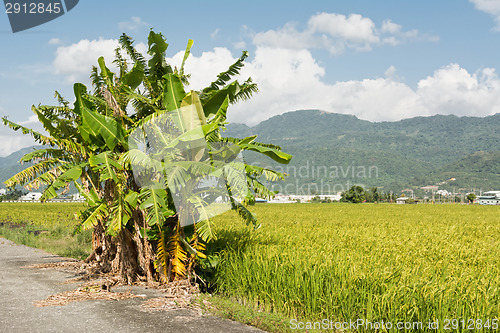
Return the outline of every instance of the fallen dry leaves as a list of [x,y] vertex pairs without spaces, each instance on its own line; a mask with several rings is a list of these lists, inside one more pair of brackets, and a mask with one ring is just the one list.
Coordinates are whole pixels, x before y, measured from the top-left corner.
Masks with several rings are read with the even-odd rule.
[[100,285],[93,286],[89,286],[81,287],[75,290],[65,292],[52,295],[48,297],[44,300],[34,301],[33,305],[37,307],[54,306],[63,306],[69,303],[74,302],[90,300],[115,300],[115,301],[133,298],[142,297],[140,296],[134,295],[129,292],[112,292],[102,289]]
[[[118,285],[118,278],[111,276],[100,276],[96,278],[91,274],[84,274],[89,272],[89,266],[82,261],[65,260],[64,261],[31,265],[23,267],[34,269],[61,269],[66,271],[70,271],[81,276],[66,281],[66,283],[73,283],[86,281],[86,282],[75,290],[68,291],[52,295],[43,300],[34,301],[33,305],[37,307],[56,306],[63,306],[73,302],[77,302],[91,300],[111,300],[116,301],[134,298],[145,298],[147,295],[134,295],[130,291],[124,292],[112,292],[110,287]],[[203,315],[199,306],[195,304],[194,300],[200,293],[198,285],[194,285],[185,280],[171,282],[166,285],[156,285],[154,287],[165,295],[163,296],[148,299],[140,305],[143,311],[167,311],[179,309],[188,309],[193,310],[199,315]],[[140,282],[136,285],[145,285]]]

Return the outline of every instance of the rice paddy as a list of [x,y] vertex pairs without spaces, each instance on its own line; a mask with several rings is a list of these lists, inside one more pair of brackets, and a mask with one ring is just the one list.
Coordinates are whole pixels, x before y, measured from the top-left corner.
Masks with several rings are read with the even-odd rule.
[[[218,263],[213,271],[212,282],[216,293],[259,311],[274,313],[291,320],[282,330],[293,328],[307,328],[305,323],[345,323],[362,320],[373,326],[357,326],[356,331],[394,331],[396,323],[422,323],[422,326],[405,327],[402,331],[423,331],[442,332],[471,330],[494,331],[499,330],[500,304],[500,207],[467,205],[315,204],[263,204],[252,207],[263,226],[256,231],[244,225],[234,212],[228,212],[213,219],[218,238],[208,246],[207,251],[213,263]],[[83,204],[34,204],[1,203],[0,208],[0,237],[26,237],[17,241],[27,245],[45,248],[58,245],[60,254],[83,258],[90,250],[90,233],[78,236],[70,235],[76,223],[74,215]],[[37,236],[32,233],[18,233],[5,222],[23,224],[27,229],[48,231]],[[382,326],[372,325],[384,322]]]
[[76,234],[74,233],[77,223],[76,214],[85,206],[81,203],[28,203],[2,202],[0,205],[0,236],[11,240],[17,243],[42,249],[55,254],[80,259],[86,258],[90,253],[92,249],[91,241],[92,237],[91,230]]
[[[279,205],[265,204],[254,208],[263,226],[255,232],[247,230],[231,212],[216,218],[219,239],[211,250],[221,256],[216,276],[217,291],[255,308],[283,314],[295,320],[345,322],[361,320],[373,322],[421,322],[424,330],[437,331],[429,327],[430,322],[439,322],[438,331],[446,331],[445,323],[452,330],[451,320],[463,321],[464,327],[472,320],[490,321],[482,329],[492,329],[492,320],[498,324],[500,310],[500,207],[458,205],[322,204],[295,204]],[[360,327],[359,331],[374,331],[373,327]]]

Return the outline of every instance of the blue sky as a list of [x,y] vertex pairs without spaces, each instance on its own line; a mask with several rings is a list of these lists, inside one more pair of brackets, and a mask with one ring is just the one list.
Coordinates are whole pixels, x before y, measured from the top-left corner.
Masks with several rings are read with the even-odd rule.
[[[254,125],[272,116],[297,109],[312,108],[333,112],[353,114],[362,119],[373,121],[395,121],[409,117],[442,114],[482,117],[500,112],[500,0],[380,1],[355,0],[335,1],[153,1],[97,1],[81,0],[75,8],[60,18],[26,31],[12,34],[6,13],[0,13],[0,37],[3,51],[0,66],[0,114],[14,121],[38,128],[31,110],[31,104],[54,104],[53,94],[56,89],[72,102],[72,84],[79,81],[89,85],[88,75],[91,67],[102,54],[110,64],[117,38],[124,32],[135,38],[138,49],[145,51],[146,38],[150,28],[163,33],[170,45],[167,53],[173,64],[178,64],[188,39],[194,39],[192,55],[186,66],[192,74],[191,89],[198,89],[207,84],[246,50],[251,53],[241,78],[252,77],[262,90],[250,101],[234,105],[230,111],[230,120]],[[22,147],[32,145],[32,140],[13,134],[7,128],[0,128],[0,156],[4,156]]]

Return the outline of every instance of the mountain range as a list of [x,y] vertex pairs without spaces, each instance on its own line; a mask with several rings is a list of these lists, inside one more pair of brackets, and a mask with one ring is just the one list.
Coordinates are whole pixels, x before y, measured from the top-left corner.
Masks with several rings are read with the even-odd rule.
[[[369,122],[350,115],[331,113],[318,110],[299,110],[272,117],[252,127],[236,123],[228,124],[224,136],[241,138],[257,134],[257,141],[279,145],[283,151],[294,155],[289,165],[280,165],[267,158],[251,152],[245,152],[244,157],[247,163],[271,167],[288,174],[287,181],[267,184],[282,193],[291,194],[338,193],[357,183],[365,187],[377,187],[385,192],[409,189],[422,192],[421,187],[432,185],[451,191],[475,191],[500,190],[500,114],[484,117],[459,117],[451,115],[441,115],[411,118],[393,122]],[[6,157],[0,157],[0,182],[4,181],[27,166],[18,164],[20,157],[37,147],[29,147],[20,150]]]
[[11,154],[6,157],[0,157],[0,188],[5,188],[5,184],[3,182],[17,173],[21,171],[32,164],[31,163],[21,164],[20,165],[19,161],[24,155],[32,151],[37,148],[41,148],[41,146],[34,146],[23,148]]
[[418,117],[391,122],[369,122],[350,115],[330,113],[317,110],[299,110],[272,117],[252,127],[241,124],[229,124],[224,136],[241,137],[256,135],[259,142],[277,144],[286,152],[294,156],[289,165],[284,166],[272,163],[254,154],[245,154],[246,163],[272,166],[289,174],[285,184],[275,184],[275,189],[285,193],[294,192],[331,193],[346,190],[351,184],[359,184],[368,187],[378,187],[386,191],[400,191],[404,189],[420,190],[422,186],[437,185],[443,189],[461,191],[500,189],[500,114],[484,117],[460,117],[452,115],[438,115],[426,117]]

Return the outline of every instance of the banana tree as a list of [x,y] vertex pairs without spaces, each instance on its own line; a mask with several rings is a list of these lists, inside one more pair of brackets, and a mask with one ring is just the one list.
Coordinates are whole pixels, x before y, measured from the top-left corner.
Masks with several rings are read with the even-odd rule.
[[275,145],[258,143],[255,136],[239,139],[222,137],[229,105],[250,98],[258,87],[249,79],[241,83],[233,79],[239,72],[248,55],[245,51],[240,58],[207,87],[199,91],[186,91],[189,76],[183,72],[193,41],[189,42],[180,68],[174,68],[166,62],[165,55],[168,45],[161,34],[151,31],[148,37],[148,60],[134,48],[132,39],[124,34],[116,51],[115,63],[119,70],[119,74],[112,73],[101,56],[90,74],[94,88],[91,93],[81,82],[74,85],[75,101],[72,106],[56,92],[59,106],[40,106],[32,108],[48,134],[44,135],[3,118],[3,122],[14,130],[21,130],[46,147],[27,154],[20,161],[35,163],[6,181],[7,186],[23,185],[29,189],[45,186],[41,201],[49,200],[69,190],[70,183],[74,185],[86,201],[86,209],[80,213],[77,229],[93,229],[93,251],[86,261],[92,264],[96,272],[117,274],[127,284],[139,279],[165,282],[192,277],[193,269],[197,261],[204,257],[205,244],[215,237],[210,217],[232,208],[249,224],[258,227],[258,222],[247,207],[253,203],[255,194],[265,197],[274,195],[261,183],[262,178],[272,181],[284,179],[284,174],[272,170],[245,164],[241,157],[241,151],[249,150],[261,153],[281,163],[288,163],[292,157]]

